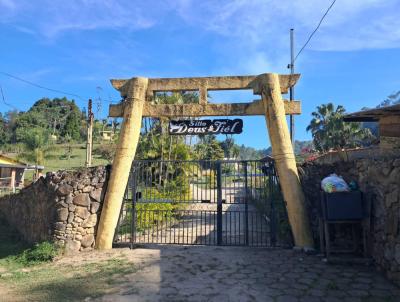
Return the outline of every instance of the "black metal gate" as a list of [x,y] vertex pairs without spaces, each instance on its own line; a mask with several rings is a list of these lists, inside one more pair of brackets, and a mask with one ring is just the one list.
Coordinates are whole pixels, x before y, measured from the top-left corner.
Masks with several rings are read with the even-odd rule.
[[114,239],[114,243],[144,244],[148,243],[169,244],[202,245],[273,246],[279,243],[278,221],[283,214],[278,180],[272,160],[226,161],[211,161],[207,160],[193,161],[176,160],[172,161],[146,160],[138,160],[133,162],[129,180]]

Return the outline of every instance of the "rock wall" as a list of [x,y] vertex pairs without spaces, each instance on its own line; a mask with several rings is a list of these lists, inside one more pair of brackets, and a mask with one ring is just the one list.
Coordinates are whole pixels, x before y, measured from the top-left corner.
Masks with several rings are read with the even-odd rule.
[[106,187],[108,173],[106,167],[100,166],[94,168],[82,169],[70,172],[64,171],[53,173],[47,173],[46,177],[39,180],[19,193],[0,198],[0,211],[10,224],[15,227],[26,241],[31,243],[47,240],[53,240],[64,246],[67,252],[91,249],[94,247],[96,229],[101,211],[102,202]]
[[[307,163],[299,167],[301,180],[306,197],[307,204],[311,218],[314,236],[317,242],[319,236],[317,222],[317,204],[319,201],[320,182],[326,176],[332,173],[340,175],[347,181],[355,180],[359,185],[361,190],[372,204],[370,240],[370,254],[379,268],[385,272],[389,278],[400,284],[400,233],[399,229],[400,209],[400,157],[395,157],[360,159],[346,162],[340,161],[330,164]],[[345,233],[342,237],[346,237]]]

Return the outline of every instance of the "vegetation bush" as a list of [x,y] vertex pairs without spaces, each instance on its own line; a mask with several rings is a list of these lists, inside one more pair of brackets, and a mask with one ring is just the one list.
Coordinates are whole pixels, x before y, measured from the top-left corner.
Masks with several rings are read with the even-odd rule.
[[265,176],[264,180],[264,184],[259,183],[256,187],[258,192],[256,198],[252,198],[251,202],[252,202],[259,212],[265,215],[271,219],[275,219],[276,224],[277,236],[278,244],[286,246],[287,245],[292,245],[293,243],[290,225],[288,219],[286,207],[280,188],[278,183],[269,184],[269,178]]
[[[142,232],[148,229],[154,228],[158,225],[160,226],[168,222],[168,224],[176,222],[180,218],[177,211],[184,209],[184,205],[176,203],[137,203],[136,206],[136,232]],[[123,221],[119,225],[119,235],[124,234],[131,231],[132,217],[132,205],[126,205],[126,214]]]
[[175,213],[176,208],[177,210],[177,205],[169,203],[152,203],[148,204],[137,204],[136,211],[137,209],[137,223],[136,227],[139,232],[152,228],[155,226],[168,222],[174,221]]
[[111,143],[113,144],[101,144],[94,148],[93,153],[95,155],[97,155],[111,163],[114,157],[116,150],[116,143]]
[[216,188],[217,186],[217,182],[216,171],[214,170],[208,170],[206,173],[205,178],[206,176],[206,182],[209,188],[212,189]]
[[33,265],[36,264],[51,261],[59,254],[60,250],[58,246],[51,242],[45,241],[46,242],[37,243],[31,248],[25,250],[19,255],[15,256],[15,260],[25,266]]
[[176,199],[177,198],[185,198],[189,192],[190,191],[189,182],[188,178],[184,175],[179,175],[174,179],[166,182],[161,194],[164,198]]

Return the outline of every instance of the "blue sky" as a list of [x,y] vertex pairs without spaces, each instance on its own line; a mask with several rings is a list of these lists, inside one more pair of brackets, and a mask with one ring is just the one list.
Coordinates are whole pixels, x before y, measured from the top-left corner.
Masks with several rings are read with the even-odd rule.
[[[84,98],[102,99],[101,106],[95,106],[95,112],[101,117],[106,117],[109,103],[119,101],[119,94],[109,84],[110,78],[129,78],[134,76],[167,77],[258,74],[268,72],[286,73],[289,60],[289,28],[295,28],[295,40],[297,49],[303,44],[331,2],[330,0],[247,0],[225,1],[209,0],[119,1],[91,0],[82,1],[40,0],[0,0],[0,70],[48,87],[77,94]],[[305,140],[311,137],[305,130],[310,118],[310,113],[321,103],[331,102],[344,105],[348,112],[375,106],[389,94],[400,89],[400,17],[400,0],[338,0],[311,42],[296,61],[296,71],[303,75],[296,88],[296,99],[302,100],[303,114],[296,118],[296,139]],[[62,97],[63,95],[38,89],[0,74],[0,82],[6,101],[21,110],[26,110],[40,97]],[[250,117],[244,119],[244,134],[235,136],[236,142],[259,148],[269,147],[264,117]],[[212,93],[212,102],[228,102],[249,101],[256,98],[249,92]],[[12,109],[0,101],[0,112]],[[75,99],[80,107],[86,107],[86,100]]]

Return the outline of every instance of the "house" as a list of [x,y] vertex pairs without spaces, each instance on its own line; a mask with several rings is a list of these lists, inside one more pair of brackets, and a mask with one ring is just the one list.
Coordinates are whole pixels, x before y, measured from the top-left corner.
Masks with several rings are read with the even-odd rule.
[[0,155],[0,190],[5,191],[11,191],[15,192],[16,189],[20,189],[24,187],[24,179],[25,171],[30,170],[36,170],[36,175],[43,171],[44,167],[42,166],[31,165],[6,156],[1,154]]
[[344,116],[344,122],[379,122],[380,149],[383,151],[393,151],[400,152],[400,103],[395,105],[379,108],[352,113]]

